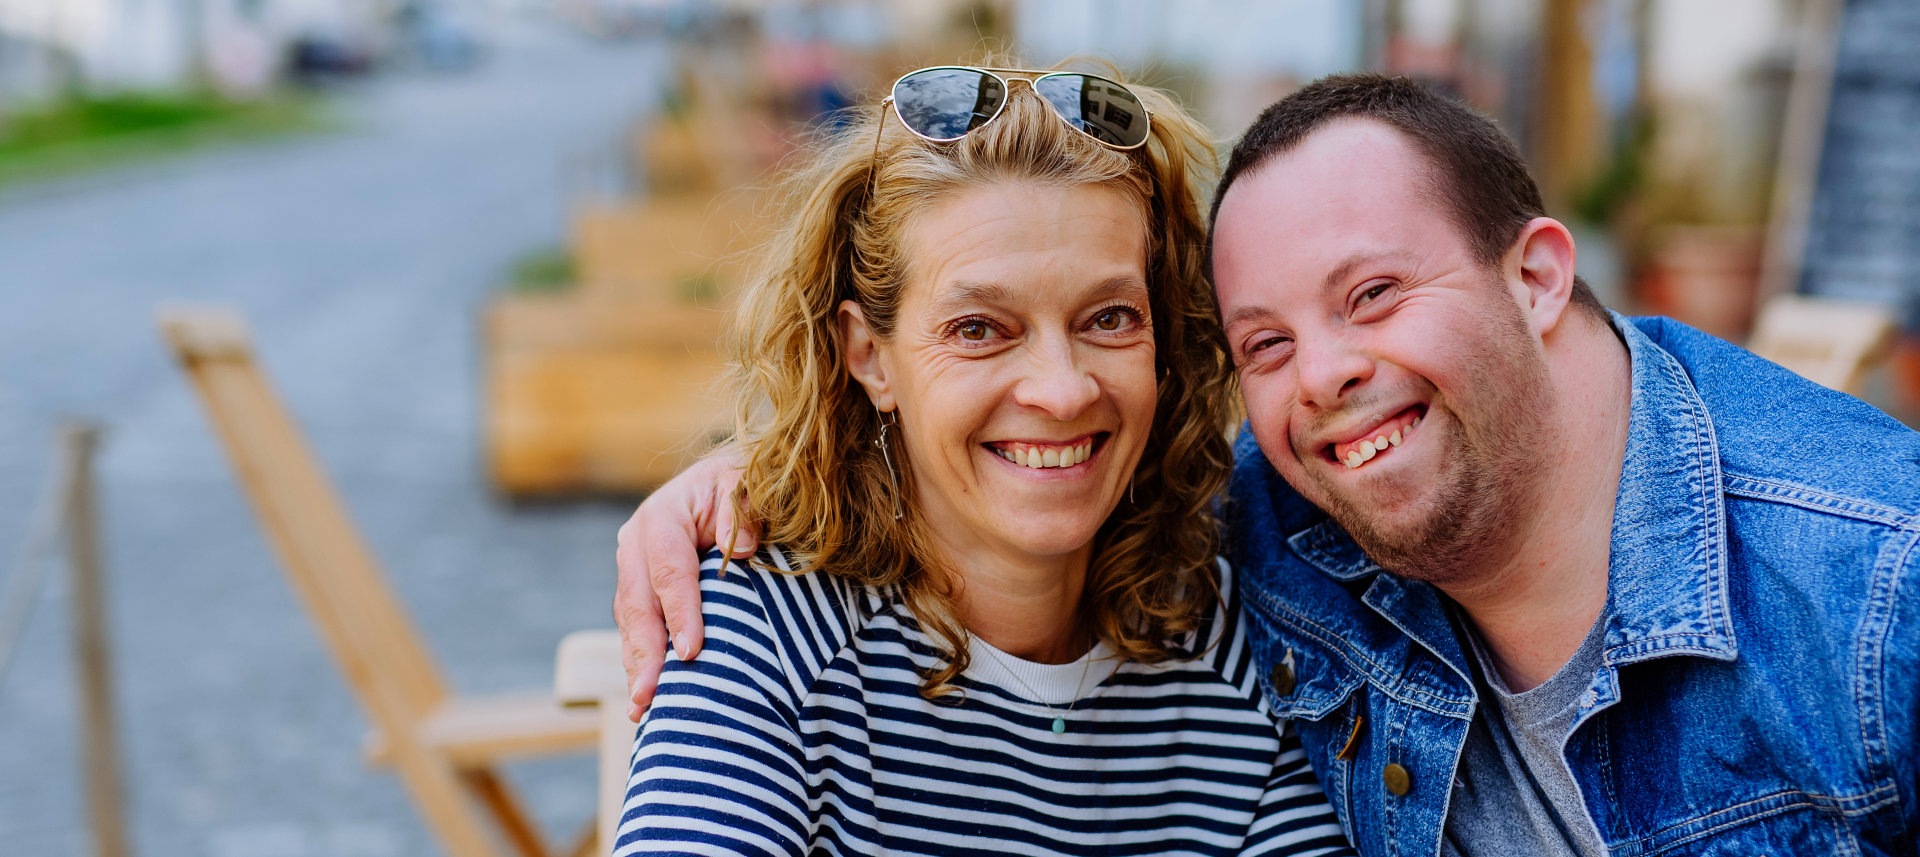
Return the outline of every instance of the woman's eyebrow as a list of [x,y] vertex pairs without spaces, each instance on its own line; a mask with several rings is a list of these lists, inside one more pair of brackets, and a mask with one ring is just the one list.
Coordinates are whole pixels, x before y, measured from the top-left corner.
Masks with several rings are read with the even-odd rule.
[[[957,281],[947,285],[941,294],[931,302],[930,309],[936,316],[964,307],[984,305],[1004,305],[1014,302],[1015,290],[1003,284],[989,282]],[[1113,276],[1099,282],[1085,292],[1081,300],[1091,302],[1122,296],[1133,296],[1145,293],[1148,287],[1138,274],[1127,273]]]
[[1139,275],[1130,273],[1111,276],[1097,284],[1087,292],[1086,300],[1095,301],[1124,296],[1144,296],[1148,291],[1147,285]]
[[963,307],[984,304],[1004,304],[1010,302],[1013,296],[1012,290],[1003,284],[967,281],[960,281],[950,284],[942,290],[942,294],[932,301],[930,308],[937,315]]

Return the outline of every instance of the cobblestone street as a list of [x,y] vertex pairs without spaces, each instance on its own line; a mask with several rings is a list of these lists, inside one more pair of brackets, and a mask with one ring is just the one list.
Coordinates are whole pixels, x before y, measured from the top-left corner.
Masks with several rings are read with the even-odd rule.
[[[652,106],[665,51],[652,43],[595,43],[537,22],[502,22],[486,64],[462,76],[405,73],[374,80],[336,98],[342,129],[273,143],[248,144],[0,193],[0,556],[12,558],[51,469],[54,432],[62,415],[96,416],[110,429],[100,465],[118,701],[134,851],[143,857],[368,857],[438,853],[392,773],[362,764],[366,722],[268,549],[187,382],[165,353],[151,321],[163,301],[232,303],[248,314],[265,365],[457,691],[481,692],[549,687],[555,643],[571,629],[609,626],[613,532],[630,507],[619,503],[515,507],[491,495],[481,466],[477,309],[522,253],[560,241],[569,198],[588,189],[582,166],[612,150],[620,127]],[[86,854],[65,588],[58,575],[39,602],[13,670],[0,683],[0,842],[6,855]],[[590,815],[594,793],[592,760],[581,756],[511,769],[551,837],[569,837]]]

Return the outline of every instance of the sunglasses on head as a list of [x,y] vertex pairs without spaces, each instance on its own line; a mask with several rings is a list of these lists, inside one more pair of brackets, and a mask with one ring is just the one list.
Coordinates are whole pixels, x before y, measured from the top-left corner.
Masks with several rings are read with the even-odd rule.
[[[1082,73],[959,66],[936,66],[912,71],[897,79],[882,104],[883,111],[889,104],[902,125],[918,137],[933,142],[952,142],[993,121],[1003,112],[1010,94],[1009,74],[1028,84],[1065,123],[1102,144],[1117,150],[1133,150],[1145,144],[1150,132],[1150,113],[1139,97],[1124,85],[1106,78]],[[877,126],[875,150],[877,156],[880,138]]]

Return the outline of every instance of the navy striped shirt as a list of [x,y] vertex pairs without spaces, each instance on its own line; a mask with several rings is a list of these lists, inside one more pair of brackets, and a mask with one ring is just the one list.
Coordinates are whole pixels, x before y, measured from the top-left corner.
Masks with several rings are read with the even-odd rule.
[[[1256,684],[1236,605],[1228,600],[1188,642],[1209,641],[1194,659],[1150,665],[1105,658],[1105,646],[1073,665],[1026,665],[974,639],[972,666],[955,681],[963,697],[930,701],[920,696],[921,675],[937,666],[937,650],[910,615],[884,591],[856,587],[825,573],[781,574],[720,561],[710,553],[701,576],[707,642],[697,661],[669,660],[638,737],[615,854],[1169,854],[1350,854],[1345,839],[1292,731],[1276,725]],[[779,549],[769,548],[759,561],[791,571]],[[1235,592],[1222,562],[1222,592]]]

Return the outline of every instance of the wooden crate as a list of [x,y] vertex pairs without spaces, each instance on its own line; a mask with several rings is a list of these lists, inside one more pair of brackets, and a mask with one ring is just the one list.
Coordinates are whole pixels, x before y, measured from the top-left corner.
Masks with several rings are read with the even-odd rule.
[[729,317],[724,309],[583,292],[553,295],[499,297],[487,308],[483,322],[487,423],[485,429],[490,470],[496,486],[511,496],[629,494],[651,489],[684,467],[724,435],[732,414],[719,381],[723,362],[717,345]]
[[755,252],[765,233],[756,210],[757,197],[743,192],[704,197],[665,197],[636,202],[590,204],[576,210],[572,226],[572,251],[581,290],[672,302],[710,302],[723,299],[748,277]]

